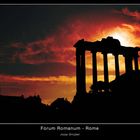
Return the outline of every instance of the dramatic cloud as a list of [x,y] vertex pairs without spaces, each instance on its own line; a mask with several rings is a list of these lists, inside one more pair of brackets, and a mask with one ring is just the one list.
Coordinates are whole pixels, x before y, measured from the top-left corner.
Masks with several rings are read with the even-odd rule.
[[1,64],[0,73],[3,74],[13,75],[18,76],[18,75],[25,76],[37,76],[41,77],[46,76],[56,76],[63,75],[70,76],[75,75],[75,67],[73,65],[66,63],[54,63],[38,64],[21,64],[15,63],[13,64]]
[[[45,26],[45,24],[40,24],[44,26],[44,30],[40,25],[38,31],[42,28],[44,36],[33,39],[29,39],[29,36],[23,38],[28,38],[25,42],[19,39],[4,44],[0,44],[0,79],[1,86],[3,90],[2,93],[7,94],[5,93],[16,95],[23,93],[27,96],[36,92],[40,94],[44,101],[51,101],[57,97],[67,97],[72,98],[76,92],[75,89],[75,68],[76,64],[75,59],[75,48],[72,46],[80,39],[84,39],[89,41],[93,41],[100,40],[108,36],[112,36],[120,41],[122,46],[140,46],[140,26],[139,22],[140,18],[140,13],[138,10],[134,10],[127,8],[122,8],[122,10],[117,10],[121,7],[115,9],[112,5],[108,8],[103,6],[99,8],[94,7],[90,8],[85,8],[87,10],[81,11],[85,9],[82,7],[81,10],[75,9],[71,14],[71,11],[68,17],[65,13],[64,19],[62,15],[63,10],[59,13],[60,8],[57,8],[58,15],[51,13],[47,12],[46,17],[49,23]],[[90,86],[92,83],[92,61],[90,52],[86,52],[86,76],[88,91]],[[103,80],[103,57],[101,53],[97,53],[98,71],[98,80]],[[114,55],[108,55],[109,71],[110,76],[108,80],[112,80],[115,78],[114,73]],[[120,56],[120,70],[122,74],[124,71],[124,60],[123,56]],[[39,20],[35,15],[34,22],[30,21],[30,25],[34,25],[34,24],[37,19],[37,23],[35,27],[44,20],[46,20],[44,16],[43,20]],[[50,8],[53,12],[56,10]],[[54,16],[58,18],[53,20]],[[68,10],[72,10],[70,6]],[[61,18],[58,17],[61,13]],[[56,28],[49,28],[54,26]],[[26,30],[25,26],[24,28],[25,32]],[[44,15],[46,13],[43,11]],[[57,24],[57,19],[59,21]],[[67,9],[65,6],[65,10]],[[26,15],[24,18],[26,19]],[[40,34],[36,35],[40,36]],[[24,16],[24,10],[23,13]]]
[[[93,15],[86,15],[83,17],[75,17],[68,20],[62,25],[52,34],[48,36],[41,40],[37,40],[32,42],[27,43],[17,42],[12,44],[7,47],[3,47],[2,53],[0,56],[4,59],[1,59],[2,62],[7,63],[12,63],[16,62],[14,63],[35,64],[54,63],[54,62],[63,63],[70,63],[74,65],[75,65],[75,50],[73,46],[79,39],[83,38],[86,40],[94,41],[103,37],[105,37],[108,32],[112,30],[113,26],[117,27],[118,23],[118,22],[112,20],[112,24],[108,23],[110,22],[105,20],[103,24],[101,18],[98,19],[98,22],[95,23]],[[5,56],[9,60],[5,61]],[[12,50],[9,55],[9,50]]]
[[131,11],[127,8],[123,8],[120,12],[119,10],[118,13],[123,14],[127,16],[132,17],[135,19],[139,21],[140,19],[140,12],[136,10],[135,11]]

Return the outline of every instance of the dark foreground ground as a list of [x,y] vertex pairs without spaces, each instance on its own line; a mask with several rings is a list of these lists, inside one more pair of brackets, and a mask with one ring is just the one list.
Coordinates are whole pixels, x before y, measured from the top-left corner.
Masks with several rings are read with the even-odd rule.
[[125,74],[110,83],[110,87],[109,92],[89,93],[79,97],[75,95],[73,102],[71,103],[66,100],[62,98],[59,98],[55,101],[49,106],[42,104],[39,96],[30,97],[26,98],[22,97],[16,97],[0,96],[0,122],[16,123],[18,122],[22,123],[26,122],[34,122],[38,123],[45,122],[95,122],[105,123],[104,122],[128,123],[133,122],[140,122],[140,71],[136,72],[132,72],[128,74]]

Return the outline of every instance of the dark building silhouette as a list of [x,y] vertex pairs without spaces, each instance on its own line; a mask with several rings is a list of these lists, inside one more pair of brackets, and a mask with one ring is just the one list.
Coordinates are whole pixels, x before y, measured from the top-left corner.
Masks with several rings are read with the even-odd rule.
[[68,111],[71,107],[71,103],[66,99],[62,98],[58,98],[53,102],[51,104],[51,108],[56,109],[54,110],[59,110]]
[[[85,41],[84,40],[84,39],[78,41],[74,46],[76,49],[76,91],[76,96],[81,96],[85,94],[86,94],[86,79],[85,57],[85,51],[89,51],[92,53],[93,71],[93,84],[95,85],[99,84],[97,80],[97,61],[96,54],[97,52],[101,52],[103,55],[104,74],[104,83],[106,83],[106,86],[109,82],[108,67],[108,62],[107,55],[111,53],[112,54],[114,55],[115,63],[115,74],[117,79],[120,75],[119,66],[119,61],[118,57],[119,55],[123,55],[125,59],[125,67],[126,73],[130,73],[132,70],[132,60],[134,60],[135,67],[135,71],[138,71],[138,53],[140,50],[140,48],[136,47],[135,48],[131,47],[129,47],[121,46],[121,45],[119,41],[120,40],[114,39],[111,37],[106,37],[108,38],[104,38],[100,41],[91,42]],[[108,91],[108,87],[104,90]],[[102,84],[103,86],[103,83]]]
[[[140,104],[139,102],[140,98],[139,91],[140,76],[140,72],[138,66],[138,60],[140,48],[136,47],[129,47],[121,46],[120,41],[111,37],[107,37],[99,41],[94,42],[84,41],[84,39],[78,41],[74,46],[76,49],[76,95],[73,100],[72,104],[73,104],[80,117],[84,120],[99,122],[132,122],[139,121],[140,116],[138,112]],[[85,55],[85,51],[91,51],[92,55],[93,84],[91,85],[91,89],[88,94],[86,90],[86,86]],[[104,81],[97,81],[97,62],[96,53],[99,52],[103,54],[104,76]],[[108,66],[108,62],[107,55],[113,53],[115,61],[115,73],[116,79],[110,82],[109,81]],[[119,62],[119,55],[123,55],[125,60],[125,73],[122,75],[120,75]],[[132,61],[134,61],[134,71],[133,68]]]
[[23,97],[25,96],[8,96],[0,95],[0,114],[1,112],[0,118],[0,122],[15,122],[13,123],[20,122],[34,122],[38,120],[38,121],[42,119],[43,119],[43,115],[47,110],[47,106],[41,103],[41,98],[38,96],[30,96],[26,98]]

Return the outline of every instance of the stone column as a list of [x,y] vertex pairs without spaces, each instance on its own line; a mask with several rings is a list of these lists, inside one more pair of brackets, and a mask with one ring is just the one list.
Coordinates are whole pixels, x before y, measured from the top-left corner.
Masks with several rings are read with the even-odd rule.
[[82,93],[86,93],[86,73],[85,60],[85,51],[82,51],[81,54],[81,91]]
[[85,74],[86,70],[85,72],[85,51],[83,50],[79,50],[81,49],[76,48],[76,79],[77,93],[78,95],[82,95],[82,94],[86,93],[86,87]]
[[92,73],[93,83],[94,85],[97,81],[97,61],[96,52],[92,52]]
[[125,57],[125,67],[126,73],[128,73],[132,71],[132,56],[131,55],[127,55],[127,54],[123,57]]
[[138,65],[138,54],[135,54],[134,59],[135,71],[138,71],[139,70]]
[[116,78],[120,76],[119,69],[119,65],[118,54],[114,54],[115,60],[115,72]]
[[77,47],[76,49],[76,86],[77,94],[81,93],[80,92],[80,82],[78,81],[81,81],[81,74],[80,73],[81,69],[81,65],[80,62],[81,64],[80,60],[81,61],[79,49]]
[[108,64],[107,53],[103,53],[103,57],[104,65],[104,82],[107,83],[109,82],[108,71]]

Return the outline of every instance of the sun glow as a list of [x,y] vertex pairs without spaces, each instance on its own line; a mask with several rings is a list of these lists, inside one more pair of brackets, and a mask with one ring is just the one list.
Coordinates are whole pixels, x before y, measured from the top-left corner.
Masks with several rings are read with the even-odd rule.
[[135,45],[134,41],[135,39],[133,33],[132,35],[132,30],[130,27],[129,30],[127,26],[127,28],[125,27],[118,27],[114,29],[110,35],[111,36],[114,38],[119,40],[122,46],[125,46],[128,47],[126,46],[130,47],[128,46],[134,47]]
[[116,32],[112,34],[113,38],[118,39],[121,43],[121,45],[124,45],[129,46],[126,44],[130,44],[128,43],[127,42],[126,37],[127,39],[127,34],[122,32],[121,33],[117,32]]

